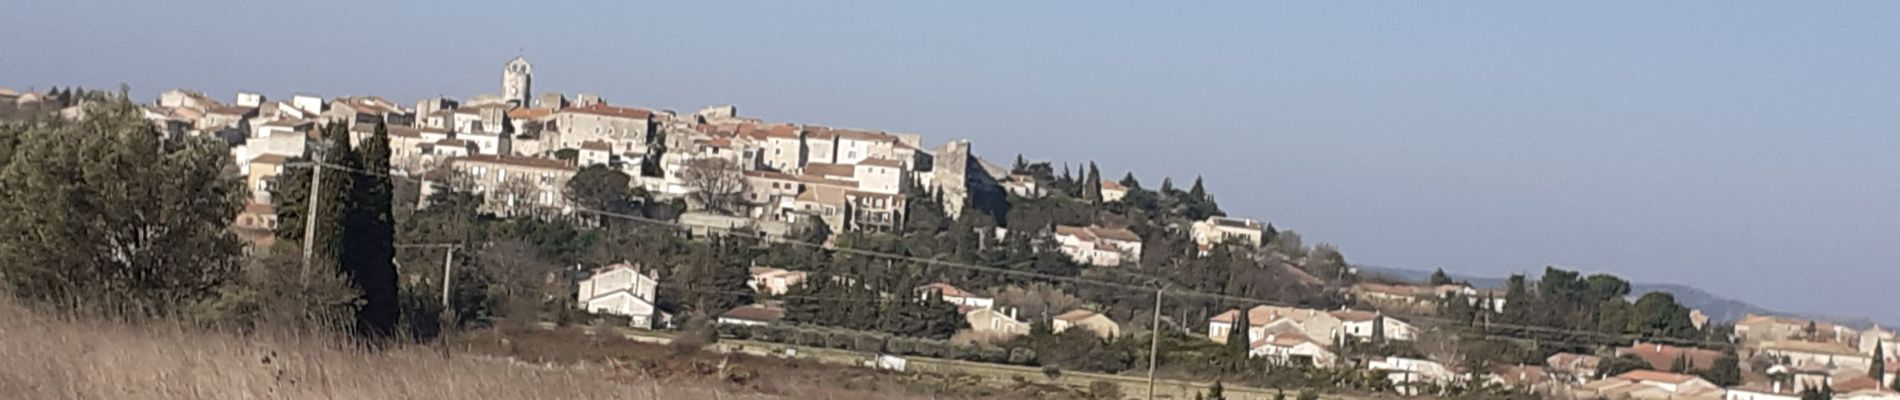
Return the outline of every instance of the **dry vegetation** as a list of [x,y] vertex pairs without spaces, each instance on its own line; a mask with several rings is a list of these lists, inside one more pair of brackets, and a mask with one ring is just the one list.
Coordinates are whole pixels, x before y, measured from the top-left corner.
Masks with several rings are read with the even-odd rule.
[[[688,366],[682,373],[656,377],[650,370],[617,363],[534,364],[489,356],[461,355],[445,358],[439,348],[415,346],[368,353],[324,339],[281,335],[235,335],[164,323],[130,324],[80,318],[51,318],[0,300],[0,397],[36,399],[516,399],[541,398],[586,399],[770,399],[793,398],[862,399],[902,398],[881,394],[833,389],[806,382],[772,382],[766,393],[755,383],[737,383],[716,365],[685,358]],[[469,337],[468,345],[484,341]],[[494,349],[476,349],[481,354]]]

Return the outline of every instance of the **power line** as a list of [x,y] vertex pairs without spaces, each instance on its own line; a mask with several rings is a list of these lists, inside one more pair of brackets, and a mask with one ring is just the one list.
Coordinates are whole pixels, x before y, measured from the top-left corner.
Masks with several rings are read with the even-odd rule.
[[[767,242],[784,244],[840,253],[918,264],[939,266],[981,272],[1025,277],[1051,281],[1093,285],[1146,294],[1155,288],[1086,278],[1056,275],[997,267],[955,262],[870,250],[826,246],[820,244],[769,236],[762,237],[752,236]],[[1594,337],[1618,342],[1641,341],[1709,347],[1727,347],[1733,343],[1662,337],[1647,337],[1637,334],[1621,334],[1557,327],[1504,323],[1487,323],[1473,327],[1471,321],[1425,316],[1412,316],[1407,319],[1482,329],[1503,329]],[[739,233],[748,234],[752,232],[720,227],[691,227],[677,222],[575,206],[572,211],[576,213],[588,214],[674,228],[689,232],[697,228],[729,234]],[[1191,290],[1164,290],[1164,294],[1180,297],[1189,297],[1284,307],[1300,308],[1298,305],[1279,301]],[[316,161],[285,164],[289,166],[320,165],[327,168],[368,175],[376,175],[425,183],[425,180]],[[1526,337],[1518,339],[1553,342],[1558,340]],[[1159,281],[1161,277],[1148,277]]]

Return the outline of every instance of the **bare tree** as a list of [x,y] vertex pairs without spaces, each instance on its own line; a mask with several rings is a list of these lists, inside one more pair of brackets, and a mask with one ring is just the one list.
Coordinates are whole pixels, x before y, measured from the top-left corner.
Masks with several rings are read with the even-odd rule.
[[560,272],[559,265],[541,258],[533,245],[519,239],[508,239],[495,242],[476,253],[476,265],[482,274],[492,280],[488,289],[493,312],[501,316],[531,321],[546,302],[565,290],[554,277]]
[[1027,286],[1008,286],[996,292],[996,302],[1019,308],[1020,317],[1030,320],[1046,319],[1085,305],[1083,300],[1052,285],[1045,283],[1034,283]]
[[500,205],[508,215],[530,215],[547,205],[541,204],[541,190],[527,178],[517,177],[512,177],[496,188],[497,193],[490,199]]
[[689,160],[685,162],[681,175],[683,181],[693,191],[687,195],[693,203],[713,212],[729,215],[737,214],[739,204],[747,188],[740,169],[735,162],[722,158],[704,157]]

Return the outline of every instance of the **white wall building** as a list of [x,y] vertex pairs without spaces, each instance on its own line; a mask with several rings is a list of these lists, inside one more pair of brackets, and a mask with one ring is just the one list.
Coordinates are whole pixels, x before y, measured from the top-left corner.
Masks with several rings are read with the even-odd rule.
[[577,300],[582,309],[595,313],[629,316],[633,327],[650,328],[665,322],[666,316],[655,308],[658,282],[638,267],[623,262],[594,270],[591,276],[579,282]]

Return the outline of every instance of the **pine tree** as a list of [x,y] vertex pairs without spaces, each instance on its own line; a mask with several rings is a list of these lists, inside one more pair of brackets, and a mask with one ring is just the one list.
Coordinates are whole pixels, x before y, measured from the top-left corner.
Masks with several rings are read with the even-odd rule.
[[51,301],[59,305],[137,306],[114,311],[175,312],[174,308],[213,297],[221,286],[239,275],[241,245],[227,229],[241,207],[242,182],[221,173],[220,168],[232,162],[225,144],[202,138],[161,141],[151,123],[140,116],[137,106],[123,100],[90,105],[84,118],[77,120],[56,119],[29,124],[0,126],[0,142],[9,142],[10,154],[0,158],[0,243],[0,290],[25,299]]
[[[393,211],[393,186],[389,177],[391,154],[387,129],[383,123],[378,123],[372,136],[365,138],[356,154],[348,154],[360,172],[352,172],[349,201],[345,206],[343,246],[340,252],[341,268],[364,298],[354,325],[360,336],[367,338],[383,338],[393,333],[400,317],[397,274],[393,265],[395,230]],[[329,141],[349,143],[348,128],[340,124],[334,124],[324,132]]]
[[1164,177],[1164,179],[1159,187],[1159,191],[1164,194],[1170,195],[1177,191],[1172,182],[1171,177]]
[[1020,152],[1016,157],[1011,169],[1011,173],[1022,173],[1026,172],[1028,165]]
[[1202,177],[1197,176],[1188,192],[1189,197],[1196,200],[1207,200],[1209,197],[1204,187]]
[[1430,284],[1435,286],[1438,285],[1447,285],[1455,283],[1442,268],[1434,270],[1430,277]]

